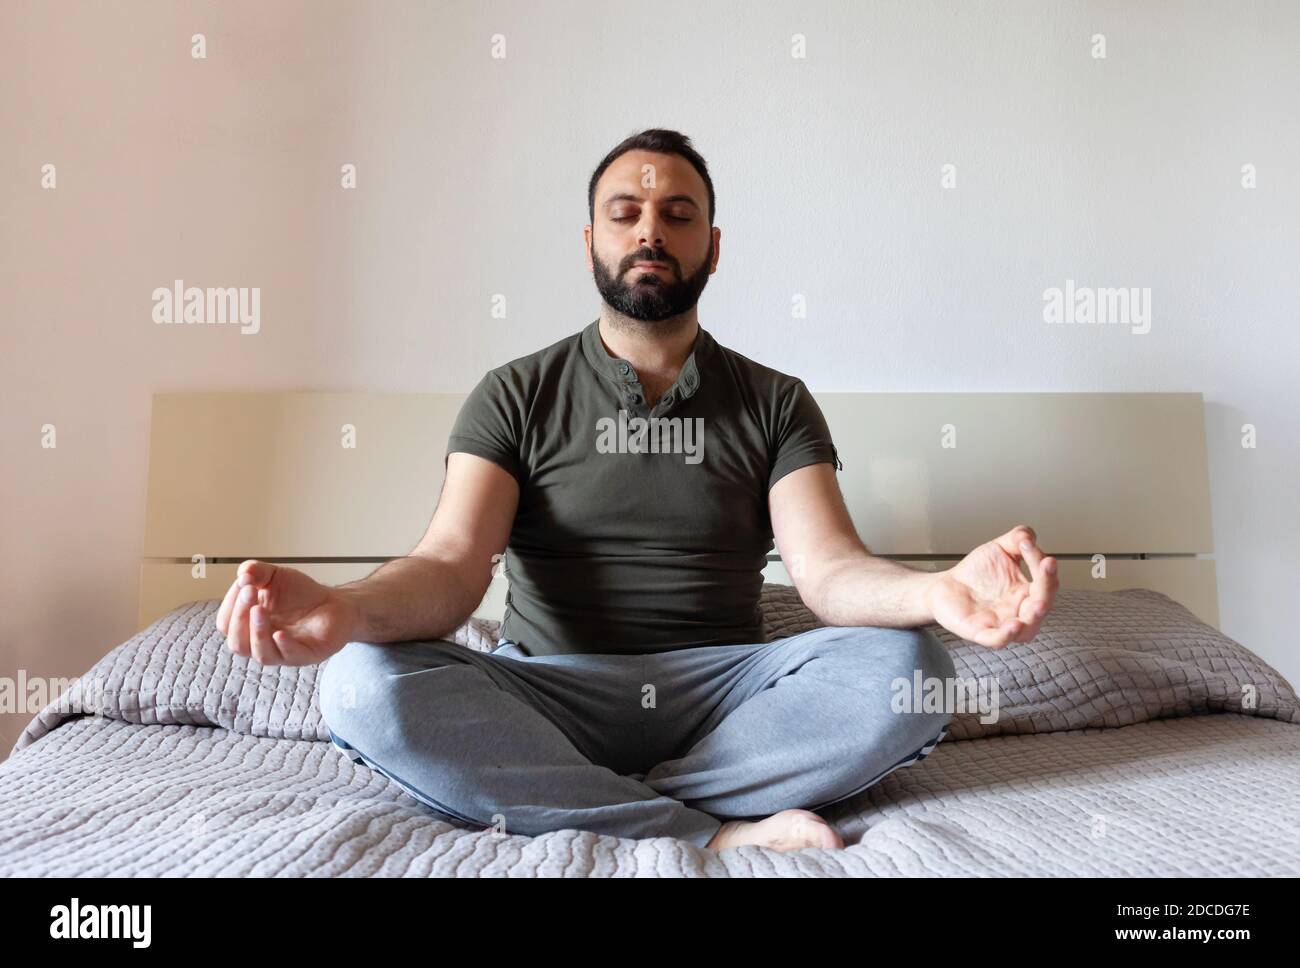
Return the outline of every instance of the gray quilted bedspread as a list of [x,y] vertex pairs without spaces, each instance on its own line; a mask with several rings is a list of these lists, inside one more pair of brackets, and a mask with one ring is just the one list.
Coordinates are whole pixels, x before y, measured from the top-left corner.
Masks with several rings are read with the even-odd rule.
[[[568,829],[534,837],[469,828],[424,806],[382,776],[345,758],[329,742],[314,694],[318,667],[264,667],[229,653],[212,621],[217,601],[189,602],[116,648],[30,723],[0,771],[0,875],[149,876],[615,876],[1110,875],[1300,875],[1300,704],[1292,687],[1263,661],[1157,592],[1064,591],[1035,642],[990,651],[934,629],[951,650],[958,676],[997,677],[1002,715],[986,724],[974,712],[957,714],[948,738],[929,757],[822,813],[844,836],[846,850],[783,853],[751,847],[714,853],[668,837],[633,841]],[[767,639],[793,634],[818,624],[789,587],[763,589]],[[454,638],[469,648],[490,649],[496,642],[496,624],[473,619]]]

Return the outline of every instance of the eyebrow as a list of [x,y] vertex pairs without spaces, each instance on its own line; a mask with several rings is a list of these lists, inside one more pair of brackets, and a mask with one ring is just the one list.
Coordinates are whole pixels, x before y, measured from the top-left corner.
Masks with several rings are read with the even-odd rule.
[[[640,203],[643,199],[633,194],[625,192],[612,195],[602,205],[602,209],[606,208],[615,202],[625,200]],[[698,204],[690,195],[680,193],[664,198],[661,203],[665,205],[673,202],[682,201],[689,203],[699,212],[700,208]]]

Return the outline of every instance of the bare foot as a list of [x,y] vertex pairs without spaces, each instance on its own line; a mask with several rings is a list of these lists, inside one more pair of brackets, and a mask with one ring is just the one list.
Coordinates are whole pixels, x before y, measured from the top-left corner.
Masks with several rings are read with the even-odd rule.
[[811,811],[800,809],[786,809],[760,821],[735,820],[724,822],[706,846],[718,850],[747,845],[757,845],[780,851],[791,851],[806,848],[841,849],[845,845],[837,832],[823,819]]

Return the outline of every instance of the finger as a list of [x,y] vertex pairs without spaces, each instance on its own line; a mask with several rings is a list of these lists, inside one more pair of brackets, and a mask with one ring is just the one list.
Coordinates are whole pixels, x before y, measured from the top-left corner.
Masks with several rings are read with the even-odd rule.
[[1051,556],[1041,558],[1030,588],[1030,594],[1021,607],[1020,618],[1028,623],[1027,634],[1022,641],[1029,641],[1036,637],[1043,621],[1052,606],[1059,588],[1058,560]]
[[228,634],[228,622],[237,596],[240,588],[238,582],[232,582],[218,610],[216,617],[217,628],[224,634]]
[[984,609],[966,616],[959,626],[952,630],[963,637],[972,640],[975,635],[985,630],[998,627],[1003,620],[991,609]]
[[1049,556],[1041,557],[1036,566],[1032,567],[1033,574],[1028,597],[1020,606],[1019,617],[1029,622],[1038,622],[1047,614],[1054,600],[1059,584],[1059,579],[1056,558]]
[[1024,618],[1021,614],[1022,607],[1030,593],[1030,585],[1022,584],[996,603],[995,606],[998,618],[1001,622],[1015,618]]
[[1043,567],[1046,558],[1034,538],[1025,538],[1020,543],[1019,550],[1028,570],[1031,582],[1028,590],[1029,606],[1022,601],[1018,610],[1020,617],[1026,621],[1033,621],[1045,614],[1047,609],[1041,605],[1046,593],[1047,584]]
[[274,573],[276,565],[254,559],[242,561],[237,571],[236,582],[241,586],[249,584],[262,585],[269,583]]
[[1033,529],[1027,525],[1018,525],[1006,533],[994,539],[1001,549],[1009,555],[1018,560],[1022,553],[1020,547],[1021,542],[1028,541],[1032,544],[1036,544],[1036,535]]
[[1059,586],[1059,571],[1057,559],[1052,556],[1048,556],[1043,559],[1042,568],[1046,577],[1044,591],[1042,599],[1045,606],[1044,612],[1050,608],[1055,599]]
[[1019,549],[1024,559],[1028,566],[1031,578],[1035,577],[1038,572],[1038,568],[1044,556],[1042,551],[1037,546],[1035,541],[1029,539],[1025,539],[1020,542]]
[[970,639],[976,643],[991,648],[1003,648],[1010,640],[1010,636],[1003,625],[981,630]]
[[1020,631],[1012,637],[1012,641],[1025,643],[1030,642],[1037,636],[1040,623],[1036,622],[1023,623]]
[[1026,540],[1021,543],[1020,548],[1030,576],[1030,583],[1025,589],[1026,595],[1018,602],[1017,615],[1026,622],[1034,622],[1042,613],[1040,607],[1046,584],[1042,565],[1044,558],[1042,551],[1032,542]]
[[255,604],[249,609],[251,632],[251,649],[254,658],[263,665],[277,665],[283,663],[283,656],[273,640],[269,617],[265,608],[259,604]]
[[1037,625],[1046,613],[1046,607],[1042,600],[1031,595],[1026,597],[1020,604],[1016,616],[1024,623]]
[[997,648],[1006,644],[1021,627],[1020,623],[1014,619],[1002,619],[989,608],[968,616],[959,626],[950,629],[965,640],[989,647]]
[[227,645],[233,653],[244,656],[251,655],[251,645],[248,632],[248,619],[249,611],[256,598],[255,589],[249,585],[241,588],[236,598],[230,621],[230,626],[227,635]]
[[1029,641],[1036,636],[1040,623],[1047,610],[1047,606],[1039,595],[1042,589],[1046,587],[1046,576],[1043,572],[1043,566],[1039,564],[1033,568],[1034,574],[1033,579],[1024,596],[1019,602],[1014,616],[1023,624],[1022,632],[1017,636],[1017,641]]
[[298,666],[314,664],[317,660],[314,654],[297,639],[287,632],[279,629],[272,635],[284,658],[284,664]]
[[1059,584],[1055,559],[1049,556],[1045,557],[1040,556],[1038,562],[1031,567],[1033,574],[1028,596],[1022,601],[1017,615],[1025,624],[1025,628],[1018,637],[1017,641],[1030,642],[1037,636],[1043,620],[1050,608]]
[[1012,618],[1003,623],[1000,627],[1000,630],[1005,633],[1007,642],[1014,641],[1019,641],[1018,636],[1020,636],[1026,627],[1025,623],[1016,618]]

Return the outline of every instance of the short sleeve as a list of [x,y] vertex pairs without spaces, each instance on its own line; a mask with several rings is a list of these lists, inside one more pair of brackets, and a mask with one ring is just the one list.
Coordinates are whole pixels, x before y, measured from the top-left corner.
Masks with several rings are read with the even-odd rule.
[[524,482],[523,466],[520,455],[520,441],[522,418],[516,403],[499,375],[490,370],[465,399],[451,430],[446,453],[461,452],[472,454],[492,461],[511,473],[522,487]]
[[774,450],[769,481],[769,489],[781,478],[792,471],[814,463],[828,462],[841,469],[842,465],[820,406],[802,381],[796,381],[782,401],[775,416]]

